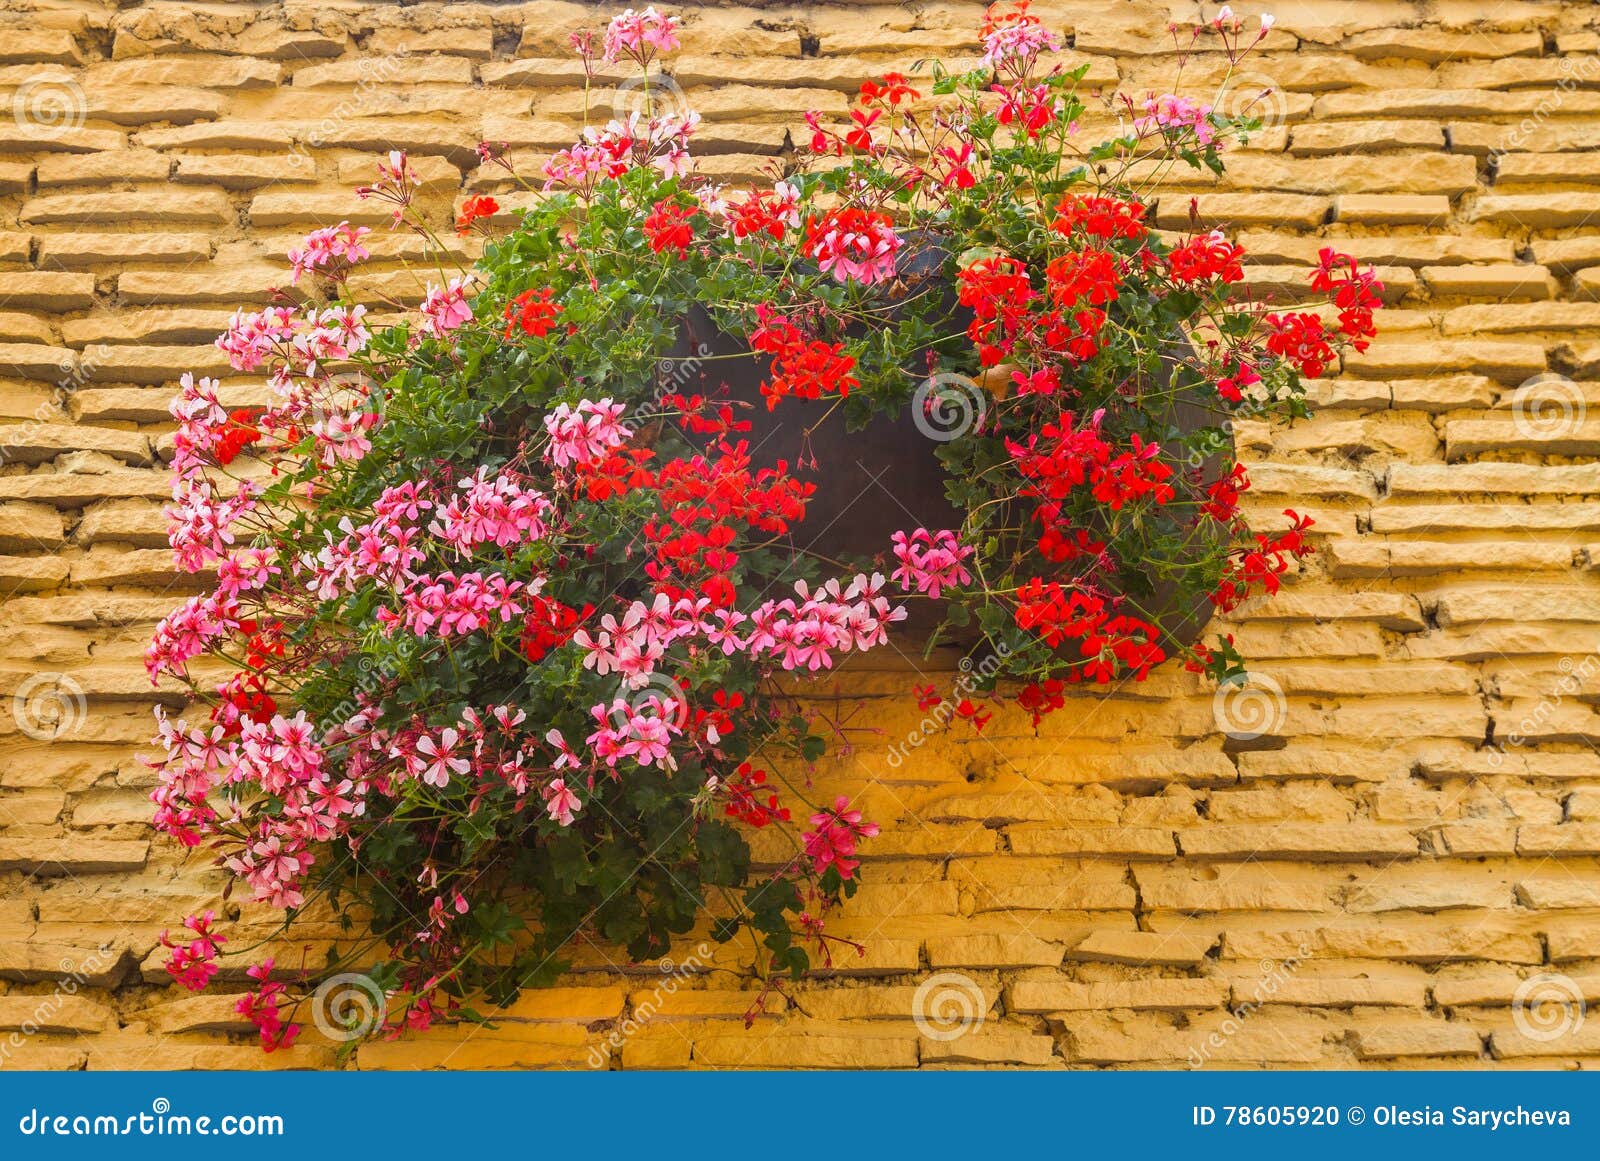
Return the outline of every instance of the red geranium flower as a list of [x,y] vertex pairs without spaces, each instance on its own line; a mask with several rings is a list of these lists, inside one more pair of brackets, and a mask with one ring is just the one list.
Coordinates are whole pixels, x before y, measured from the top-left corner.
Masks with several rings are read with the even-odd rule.
[[470,197],[464,202],[456,223],[457,233],[463,236],[470,232],[475,222],[481,219],[490,217],[499,212],[501,207],[495,197],[484,195]]
[[680,258],[686,255],[693,238],[692,218],[699,212],[699,206],[686,206],[666,200],[656,203],[643,223],[643,230],[648,244],[653,252],[659,254],[668,250],[674,250]]
[[563,306],[551,301],[554,291],[548,289],[523,291],[512,298],[505,309],[504,316],[507,322],[503,338],[510,338],[518,328],[526,335],[543,338],[553,326],[557,315],[562,312]]

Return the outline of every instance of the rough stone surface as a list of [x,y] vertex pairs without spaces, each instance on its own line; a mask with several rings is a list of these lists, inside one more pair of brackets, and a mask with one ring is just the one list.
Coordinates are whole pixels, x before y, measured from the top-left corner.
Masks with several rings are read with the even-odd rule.
[[[1079,1067],[1600,1067],[1600,1032],[1529,1036],[1511,1018],[1518,991],[1547,974],[1600,1003],[1600,760],[1595,759],[1600,560],[1600,104],[1589,65],[1600,45],[1600,9],[1582,0],[1545,0],[1493,18],[1461,3],[1307,0],[1280,14],[1280,39],[1250,75],[1284,87],[1267,102],[1268,123],[1222,177],[1172,172],[1155,191],[1161,228],[1229,227],[1248,247],[1252,290],[1293,294],[1323,245],[1344,245],[1383,267],[1390,308],[1383,335],[1315,391],[1319,415],[1290,429],[1238,426],[1262,528],[1287,506],[1312,515],[1318,552],[1275,599],[1253,601],[1228,625],[1266,691],[1246,741],[1212,690],[1172,667],[1136,691],[1075,699],[1035,736],[1012,713],[983,736],[939,734],[898,769],[870,746],[817,772],[814,798],[861,794],[885,832],[864,849],[863,890],[829,928],[866,946],[750,1013],[761,990],[746,947],[684,939],[672,977],[595,948],[555,990],[525,995],[489,1029],[444,1029],[360,1049],[360,1068]],[[149,773],[137,763],[153,704],[138,653],[156,618],[200,582],[175,576],[161,538],[167,387],[181,372],[219,370],[209,339],[232,311],[289,282],[283,251],[305,229],[347,218],[376,225],[366,286],[414,302],[426,256],[350,193],[381,149],[411,148],[441,234],[464,193],[507,188],[472,152],[480,138],[506,139],[528,164],[574,137],[579,79],[566,38],[609,11],[577,2],[189,4],[171,0],[0,1],[9,17],[0,63],[14,84],[49,75],[76,87],[82,117],[0,125],[0,705],[40,674],[67,691],[41,719],[0,725],[0,1033],[32,1028],[7,1065],[47,1068],[328,1066],[332,1048],[311,1035],[282,1057],[259,1054],[226,994],[190,997],[162,972],[158,933],[219,900],[221,880],[147,831]],[[975,5],[679,4],[686,21],[675,76],[707,114],[701,147],[707,171],[731,181],[784,158],[810,104],[842,112],[859,79],[937,52],[970,59]],[[1073,59],[1104,92],[1164,90],[1177,66],[1166,24],[1194,16],[1176,0],[1097,5],[1038,0],[1033,10],[1075,33]],[[908,673],[861,675],[859,689],[890,738],[915,726]],[[915,1016],[943,998],[973,1024],[955,1041],[921,1036]],[[240,404],[259,398],[260,383],[227,382]],[[1216,70],[1215,52],[1201,51],[1186,72]]]

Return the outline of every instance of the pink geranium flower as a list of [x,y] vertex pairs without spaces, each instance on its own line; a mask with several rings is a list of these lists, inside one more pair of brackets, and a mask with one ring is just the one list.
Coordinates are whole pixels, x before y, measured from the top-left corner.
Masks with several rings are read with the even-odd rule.
[[625,54],[641,61],[648,59],[652,49],[661,52],[673,51],[679,47],[676,31],[679,24],[678,17],[659,13],[651,6],[640,12],[629,9],[611,20],[605,33],[603,54],[606,61],[613,62]]
[[569,826],[574,820],[575,812],[581,808],[581,803],[577,796],[568,786],[564,779],[556,778],[543,788],[542,793],[546,801],[546,809],[550,818],[563,826]]
[[972,577],[962,562],[973,555],[974,548],[960,544],[956,533],[950,530],[929,531],[923,527],[909,534],[899,530],[892,535],[894,555],[901,565],[892,575],[905,591],[916,591],[937,600],[944,588],[970,583]]
[[424,332],[439,339],[470,321],[472,317],[471,306],[466,302],[465,291],[472,276],[453,278],[443,289],[430,282],[421,310],[424,317],[422,325]]

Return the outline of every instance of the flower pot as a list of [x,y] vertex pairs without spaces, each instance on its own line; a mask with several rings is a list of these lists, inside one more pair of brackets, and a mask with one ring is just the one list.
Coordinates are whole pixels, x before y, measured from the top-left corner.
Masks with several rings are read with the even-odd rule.
[[[897,413],[876,412],[861,430],[848,431],[837,399],[784,398],[771,410],[760,390],[769,370],[769,357],[751,352],[746,336],[725,332],[704,309],[695,307],[684,317],[678,341],[660,366],[657,393],[698,393],[735,404],[738,418],[752,424],[746,438],[756,467],[786,462],[794,476],[816,487],[804,521],[789,531],[791,550],[845,565],[879,557],[892,570],[891,536],[902,528],[961,529],[966,514],[945,497],[947,472],[937,453],[941,443],[956,436],[992,401],[986,391],[958,375],[932,384],[918,371],[907,369],[907,383],[917,389]],[[1183,432],[1216,423],[1208,385],[1182,377],[1163,422]],[[901,262],[901,278],[909,289],[943,275],[948,253],[936,244],[914,239]],[[1160,609],[1172,600],[1177,584],[1152,578],[1130,565],[1116,579],[1116,587],[1138,606]],[[1198,640],[1211,614],[1209,602],[1201,598],[1158,619],[1163,629],[1182,646]],[[909,615],[900,632],[920,647],[946,616],[946,600],[906,600]],[[935,289],[952,334],[963,332],[970,318],[947,286]],[[1183,366],[1192,357],[1187,340],[1179,335],[1162,358],[1168,366]],[[982,635],[975,629],[945,642],[970,650],[980,644]],[[924,405],[931,389],[937,400],[931,415]],[[704,436],[690,438],[705,448],[714,440]],[[1218,467],[1213,459],[1201,466],[1208,474]]]
[[[697,310],[685,317],[679,342],[661,371],[664,392],[701,393],[733,403],[737,418],[753,425],[746,435],[754,465],[769,467],[784,461],[796,478],[815,487],[804,521],[791,528],[788,539],[791,550],[828,561],[850,563],[878,557],[890,562],[891,537],[896,530],[920,527],[959,529],[964,515],[945,498],[945,469],[936,456],[939,445],[920,429],[909,402],[897,413],[875,413],[862,430],[848,431],[836,398],[785,398],[770,410],[760,388],[767,378],[770,359],[750,352],[746,338],[720,330],[706,312]],[[943,602],[911,601],[910,627],[925,636],[943,618]],[[712,440],[693,436],[704,447]]]

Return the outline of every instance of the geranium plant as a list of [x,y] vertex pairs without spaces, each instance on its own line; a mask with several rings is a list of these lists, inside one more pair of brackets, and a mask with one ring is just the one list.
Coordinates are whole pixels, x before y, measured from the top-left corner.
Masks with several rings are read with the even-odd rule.
[[[1302,518],[1278,535],[1250,534],[1237,508],[1248,481],[1226,437],[1232,415],[1302,415],[1302,383],[1369,338],[1380,285],[1349,258],[1325,251],[1310,287],[1333,308],[1275,311],[1240,294],[1241,249],[1218,233],[1157,236],[1144,194],[1169,165],[1220,166],[1223,143],[1252,126],[1170,93],[1124,104],[1121,136],[1080,146],[1082,72],[1052,63],[1060,40],[1019,6],[987,12],[977,66],[868,80],[842,126],[810,114],[809,153],[763,188],[731,191],[697,177],[689,146],[697,124],[659,68],[679,37],[673,17],[629,11],[576,47],[586,65],[627,60],[639,67],[646,108],[585,133],[527,180],[493,142],[479,151],[535,195],[510,230],[494,196],[467,198],[454,226],[488,238],[476,268],[433,274],[420,309],[379,328],[345,290],[369,231],[343,224],[313,233],[289,256],[311,302],[239,314],[218,342],[238,373],[267,375],[271,404],[228,411],[211,381],[185,378],[177,400],[171,540],[180,566],[217,582],[163,621],[147,654],[151,675],[177,674],[197,695],[186,718],[160,721],[156,825],[188,845],[211,847],[254,903],[281,910],[288,925],[317,897],[341,914],[350,934],[335,964],[252,965],[258,987],[239,1003],[270,1049],[293,1040],[310,978],[356,964],[387,994],[385,1031],[480,1015],[473,997],[501,1003],[562,970],[562,948],[583,933],[653,956],[709,913],[718,940],[751,933],[762,973],[802,972],[829,952],[826,911],[856,886],[858,843],[877,832],[847,800],[812,802],[798,771],[848,731],[778,683],[885,644],[909,600],[946,600],[952,624],[976,623],[1006,661],[992,675],[1035,718],[1060,705],[1065,682],[1141,677],[1171,652],[1159,600],[1234,607],[1308,551]],[[838,423],[911,407],[939,442],[962,527],[903,529],[875,560],[840,567],[785,548],[813,488],[797,464],[763,462],[749,437],[755,417],[714,390],[689,393],[666,365],[691,310],[744,339],[769,369],[760,391],[771,409],[792,398],[834,401]],[[168,943],[173,977],[194,988],[210,982],[227,942],[208,911]],[[434,238],[405,155],[392,154],[362,195],[392,205],[395,225]],[[791,859],[753,874],[746,832],[768,826],[790,836]],[[1192,650],[1188,662],[1226,679],[1241,662],[1226,641]],[[1174,394],[1200,391],[1216,423],[1175,422]],[[1235,61],[1260,40],[1225,17],[1212,28]],[[991,716],[964,700],[962,716],[979,729]]]

